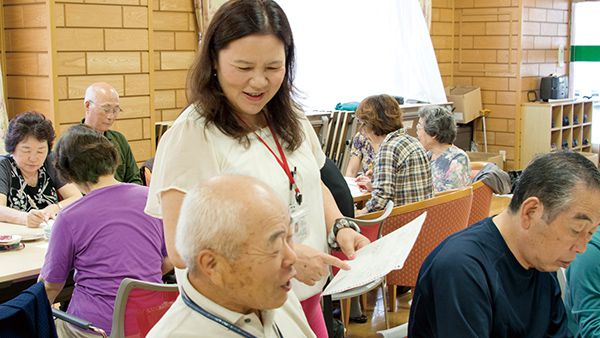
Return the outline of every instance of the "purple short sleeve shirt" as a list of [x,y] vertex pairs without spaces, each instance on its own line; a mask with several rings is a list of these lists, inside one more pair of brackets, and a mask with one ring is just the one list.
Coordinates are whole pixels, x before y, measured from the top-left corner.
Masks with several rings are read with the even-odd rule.
[[147,187],[123,183],[95,190],[85,196],[62,211],[53,226],[52,234],[41,275],[44,280],[51,283],[65,283],[70,271],[74,270],[75,287],[68,310],[68,313],[90,321],[110,333],[115,296],[122,279],[128,277],[151,282],[161,282],[161,269],[163,258],[167,256],[164,239],[162,221],[145,214],[144,209],[148,192]]

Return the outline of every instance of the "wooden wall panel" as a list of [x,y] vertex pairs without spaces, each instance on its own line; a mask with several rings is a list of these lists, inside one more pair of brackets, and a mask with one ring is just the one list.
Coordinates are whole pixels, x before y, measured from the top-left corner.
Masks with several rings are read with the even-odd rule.
[[86,54],[87,72],[89,74],[111,74],[134,73],[141,73],[141,57],[140,53],[134,52],[91,52]]
[[16,114],[29,110],[35,110],[45,114],[52,119],[55,115],[50,102],[52,98],[52,82],[50,76],[50,59],[48,55],[50,39],[49,20],[47,13],[48,5],[44,1],[26,0],[10,0],[2,2],[3,16],[3,45],[5,65],[4,63],[5,84],[7,97],[7,107],[9,118],[13,118]]
[[96,51],[103,50],[104,46],[104,34],[102,29],[92,28],[56,28],[55,48],[59,51]]
[[55,38],[57,79],[60,116],[58,120],[62,132],[74,123],[78,123],[84,116],[83,100],[86,88],[94,82],[108,82],[116,88],[121,98],[120,103],[123,110],[112,128],[123,133],[130,142],[135,142],[134,153],[138,162],[142,162],[153,155],[152,136],[145,132],[153,121],[151,110],[151,88],[149,66],[150,60],[152,31],[148,24],[151,11],[146,0],[88,0],[78,3],[68,0],[56,2],[54,12],[56,25]]
[[117,5],[103,5],[81,4],[65,4],[65,22],[66,26],[73,27],[123,27],[123,22],[122,7]]
[[[518,89],[514,85],[519,75],[519,60],[521,15],[518,0],[488,0],[464,1],[456,0],[432,0],[432,28],[430,33],[440,68],[444,86],[471,85],[481,87],[483,107],[492,111],[486,120],[488,151],[503,150],[507,152],[507,167],[511,168],[518,164],[515,148],[519,146],[517,140],[518,133],[514,129],[514,120],[517,119]],[[484,151],[481,118],[475,122],[474,139],[480,151]]]
[[[13,118],[16,114],[27,111],[35,111],[43,113],[48,116],[48,112],[52,111],[51,105],[50,101],[46,100],[25,99],[21,99],[13,98],[8,97],[7,107],[9,114],[9,118]],[[49,116],[51,118],[53,116]]]
[[85,95],[85,91],[91,83],[100,82],[105,82],[109,83],[116,89],[120,96],[123,96],[125,92],[124,89],[124,81],[122,75],[87,75],[83,76],[72,76],[66,77],[68,84],[68,99],[83,99]]
[[148,30],[144,29],[105,29],[105,36],[106,42],[105,46],[106,50],[148,50]]
[[84,116],[83,99],[86,88],[93,82],[104,81],[116,87],[121,97],[121,105],[124,111],[118,118],[114,128],[124,133],[131,142],[138,162],[143,162],[154,153],[153,137],[155,120],[173,120],[187,104],[185,89],[187,72],[198,46],[193,0],[60,0],[2,0],[2,15],[0,57],[5,65],[6,89],[9,94],[7,104],[10,117],[25,110],[38,110],[49,116],[54,122],[59,135],[72,125],[78,123]]
[[130,75],[125,75],[125,95],[130,96],[138,95],[142,95],[146,96],[150,93],[149,89],[150,83],[149,74],[132,74]]
[[64,75],[70,75],[85,74],[86,70],[86,56],[84,52],[64,52],[62,53],[58,53],[55,60],[56,71],[59,76]]
[[[553,1],[524,1],[523,16],[523,23],[524,27],[522,44],[523,54],[521,67],[522,77],[521,83],[522,89],[521,102],[527,102],[527,91],[535,90],[539,97],[539,82],[541,77],[549,75],[550,73],[567,74],[569,69],[569,21],[570,15],[569,6],[570,0],[555,0]],[[564,54],[564,63],[559,66],[558,53],[559,48]]]
[[194,15],[193,1],[185,0],[155,0],[153,4],[154,52],[154,71],[153,75],[155,115],[156,121],[167,121],[175,119],[184,107],[188,104],[185,94],[187,72],[194,58],[198,44],[196,22]]

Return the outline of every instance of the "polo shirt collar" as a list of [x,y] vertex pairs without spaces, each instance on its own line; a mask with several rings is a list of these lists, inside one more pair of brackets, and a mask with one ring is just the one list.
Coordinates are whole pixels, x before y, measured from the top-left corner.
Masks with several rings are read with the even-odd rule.
[[186,272],[186,277],[180,283],[182,288],[191,300],[207,311],[251,333],[250,326],[264,335],[265,328],[273,327],[275,323],[274,318],[275,310],[267,310],[261,311],[262,322],[255,313],[245,314],[239,313],[228,309],[214,302],[197,291],[190,282]]

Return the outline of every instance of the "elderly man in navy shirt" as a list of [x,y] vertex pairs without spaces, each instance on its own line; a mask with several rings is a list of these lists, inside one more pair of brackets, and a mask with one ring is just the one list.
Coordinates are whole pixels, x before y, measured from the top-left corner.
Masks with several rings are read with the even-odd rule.
[[486,219],[446,239],[428,256],[421,268],[409,317],[409,337],[569,337],[566,315],[555,273],[560,268],[566,268],[575,258],[576,254],[584,251],[600,221],[600,173],[593,163],[581,155],[573,152],[555,152],[538,157],[526,168],[518,182],[508,209],[494,217]]

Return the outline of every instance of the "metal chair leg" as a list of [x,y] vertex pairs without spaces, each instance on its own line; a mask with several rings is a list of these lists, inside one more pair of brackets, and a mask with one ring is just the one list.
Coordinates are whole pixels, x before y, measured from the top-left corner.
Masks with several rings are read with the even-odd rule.
[[381,286],[382,290],[382,294],[384,313],[385,325],[386,329],[389,329],[388,313],[387,296],[387,284],[386,279],[384,276]]

